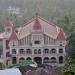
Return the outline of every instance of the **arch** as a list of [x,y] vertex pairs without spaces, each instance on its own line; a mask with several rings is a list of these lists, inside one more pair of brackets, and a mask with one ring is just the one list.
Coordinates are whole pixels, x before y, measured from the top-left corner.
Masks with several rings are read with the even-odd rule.
[[59,64],[63,64],[63,56],[59,56]]
[[26,49],[26,53],[28,54],[32,54],[32,53],[31,49]]
[[17,58],[16,57],[12,57],[12,64],[16,64],[17,62]]
[[56,63],[56,58],[55,57],[51,57],[50,62],[52,63]]
[[44,53],[49,53],[49,49],[47,47],[45,50],[44,48]]
[[32,60],[32,58],[28,57],[27,56],[26,60]]
[[43,60],[43,63],[50,63],[49,57],[45,57]]
[[63,53],[63,49],[61,47],[59,50],[59,53]]
[[51,53],[56,53],[56,49],[54,47],[52,50],[51,48]]
[[23,58],[22,56],[19,60],[19,62],[21,62],[25,60],[24,56]]
[[38,54],[41,54],[41,49],[39,49],[38,52]]
[[19,52],[20,54],[24,54],[25,53],[24,49],[20,49]]
[[34,57],[34,61],[38,64],[39,67],[42,63],[42,58],[40,57]]

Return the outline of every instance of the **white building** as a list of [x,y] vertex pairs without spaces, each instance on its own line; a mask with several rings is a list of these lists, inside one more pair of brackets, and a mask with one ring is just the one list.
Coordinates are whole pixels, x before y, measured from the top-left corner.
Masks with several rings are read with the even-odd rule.
[[23,60],[32,60],[36,61],[39,65],[45,63],[47,63],[51,65],[62,66],[66,65],[65,64],[66,53],[65,49],[66,43],[66,39],[65,34],[62,28],[59,28],[58,26],[51,24],[44,19],[38,16],[36,18],[30,21],[26,24],[23,27],[19,28],[18,32],[15,32],[15,30],[12,22],[10,21],[6,21],[4,25],[5,29],[5,32],[0,34],[0,38],[3,45],[3,54],[1,55],[0,62],[8,65],[9,64],[13,64],[18,63]]

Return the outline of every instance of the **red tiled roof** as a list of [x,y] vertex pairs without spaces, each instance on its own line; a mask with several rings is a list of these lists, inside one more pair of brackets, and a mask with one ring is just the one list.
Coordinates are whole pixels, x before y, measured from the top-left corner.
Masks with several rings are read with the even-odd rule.
[[35,30],[41,29],[41,27],[38,17],[36,17],[33,28]]
[[[28,23],[24,26],[23,26],[19,32],[18,38],[21,39],[29,35],[30,35],[33,30],[33,26],[34,28],[35,29],[39,29],[40,27],[42,31],[43,29],[43,33],[49,36],[54,39],[57,39],[57,37],[60,31],[60,28],[59,27],[52,24],[48,22],[44,19],[38,16],[38,18],[34,19],[30,22]],[[39,25],[39,26],[38,27],[38,25]]]
[[6,20],[8,21],[5,21],[4,26],[7,27],[12,27],[13,25],[13,24],[10,20]]
[[15,31],[14,30],[10,36],[9,40],[18,40],[18,39],[17,35]]
[[60,30],[57,37],[58,40],[65,40],[66,39],[64,34],[63,29],[60,29]]

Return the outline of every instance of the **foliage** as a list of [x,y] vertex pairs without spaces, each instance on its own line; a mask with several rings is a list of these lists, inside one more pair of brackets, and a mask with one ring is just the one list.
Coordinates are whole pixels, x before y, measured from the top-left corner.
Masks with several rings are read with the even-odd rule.
[[15,64],[9,66],[9,68],[13,67],[17,67],[15,68],[28,65],[33,64],[37,65],[36,62],[30,60],[26,60],[19,63]]
[[69,59],[68,63],[66,67],[63,71],[64,75],[75,75],[75,59]]

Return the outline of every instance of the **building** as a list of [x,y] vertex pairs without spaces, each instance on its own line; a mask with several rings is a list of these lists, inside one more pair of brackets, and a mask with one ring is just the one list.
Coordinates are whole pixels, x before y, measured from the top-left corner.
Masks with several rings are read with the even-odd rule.
[[55,66],[53,65],[59,66],[63,66],[65,65],[66,51],[65,52],[66,40],[65,34],[63,30],[63,29],[57,26],[52,24],[53,23],[50,23],[44,19],[39,16],[36,16],[36,18],[32,20],[31,20],[23,26],[19,28],[18,28],[17,32],[15,28],[14,30],[14,26],[12,22],[10,21],[6,21],[4,25],[5,31],[5,32],[0,34],[0,43],[2,43],[2,46],[1,46],[3,50],[3,52],[1,54],[0,58],[0,62],[8,65],[11,64],[13,64],[21,62],[23,60],[30,60],[34,61],[33,60],[37,62],[39,65],[45,63],[49,64]]

